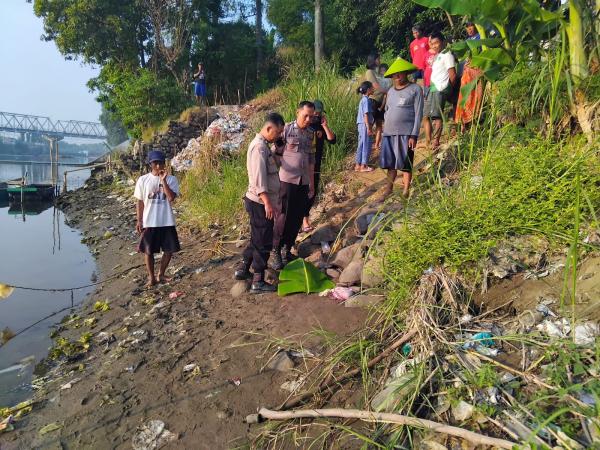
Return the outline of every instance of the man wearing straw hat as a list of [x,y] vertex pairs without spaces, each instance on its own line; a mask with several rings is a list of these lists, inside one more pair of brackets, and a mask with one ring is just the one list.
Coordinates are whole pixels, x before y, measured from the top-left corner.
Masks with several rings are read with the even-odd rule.
[[385,78],[392,78],[393,86],[388,90],[385,108],[385,115],[382,144],[380,156],[380,165],[382,169],[387,169],[387,182],[383,194],[385,198],[392,193],[398,169],[403,173],[403,196],[408,198],[412,174],[412,167],[415,149],[419,133],[423,109],[423,95],[421,87],[409,81],[408,74],[418,70],[416,66],[401,58],[397,58],[385,74]]

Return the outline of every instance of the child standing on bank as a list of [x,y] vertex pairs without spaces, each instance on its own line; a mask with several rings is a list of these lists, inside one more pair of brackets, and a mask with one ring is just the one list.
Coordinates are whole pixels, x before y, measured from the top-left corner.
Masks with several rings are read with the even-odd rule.
[[373,94],[374,90],[373,85],[370,81],[363,81],[357,90],[358,93],[362,94],[358,109],[356,121],[358,130],[358,144],[356,158],[355,171],[360,172],[369,172],[374,170],[368,166],[368,162],[372,145],[372,128],[374,121],[373,113],[369,96]]
[[[168,175],[165,169],[165,154],[161,151],[149,151],[148,160],[151,170],[148,174],[142,176],[138,179],[135,187],[134,196],[137,200],[136,207],[137,221],[136,230],[141,236],[138,248],[139,252],[144,253],[148,277],[147,287],[171,281],[164,276],[173,254],[181,249],[175,225],[175,221],[171,204],[179,194],[178,182],[175,176]],[[158,252],[163,251],[157,278],[154,269],[154,254]]]

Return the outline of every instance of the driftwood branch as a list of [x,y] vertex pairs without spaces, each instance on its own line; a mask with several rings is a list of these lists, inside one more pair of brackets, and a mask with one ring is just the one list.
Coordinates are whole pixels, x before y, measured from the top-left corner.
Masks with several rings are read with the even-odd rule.
[[461,438],[478,445],[486,445],[504,449],[512,449],[517,443],[502,439],[491,437],[460,428],[428,420],[398,414],[388,413],[380,413],[368,411],[351,409],[314,409],[290,411],[275,411],[264,408],[261,408],[257,415],[248,416],[247,421],[249,423],[258,422],[262,419],[279,420],[288,420],[300,418],[333,418],[356,419],[371,422],[391,423],[420,428]]
[[[281,405],[278,409],[283,410],[292,408],[302,403],[320,392],[333,386],[333,385],[341,383],[360,374],[362,369],[360,368],[356,368],[345,373],[338,378],[334,378],[331,374],[328,378],[326,382],[315,388],[302,394],[300,394],[291,398]],[[367,368],[370,369],[378,363],[392,354],[397,349],[412,338],[417,333],[416,329],[411,329],[382,352],[367,363]]]

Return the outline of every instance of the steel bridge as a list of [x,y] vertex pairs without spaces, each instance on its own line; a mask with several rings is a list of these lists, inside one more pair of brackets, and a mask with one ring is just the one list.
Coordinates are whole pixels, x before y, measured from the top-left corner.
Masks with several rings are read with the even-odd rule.
[[71,120],[63,120],[53,121],[48,117],[12,113],[4,112],[0,112],[0,131],[29,134],[38,134],[61,138],[64,137],[70,137],[96,139],[106,139],[107,135],[106,131],[100,123]]

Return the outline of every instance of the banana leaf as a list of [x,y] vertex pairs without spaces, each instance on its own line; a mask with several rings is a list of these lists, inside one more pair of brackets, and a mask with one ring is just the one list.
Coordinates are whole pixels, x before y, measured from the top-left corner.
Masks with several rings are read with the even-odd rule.
[[491,48],[483,51],[477,55],[473,55],[471,62],[472,66],[482,69],[486,78],[491,81],[495,81],[499,79],[502,71],[507,68],[513,66],[514,61],[509,53],[504,48]]
[[286,265],[280,273],[279,277],[278,292],[279,297],[295,293],[310,293],[321,292],[336,286],[329,278],[310,263],[301,258],[299,258]]

